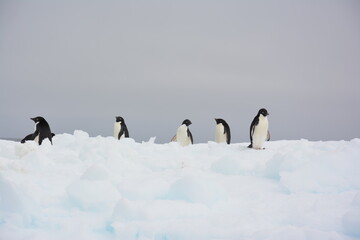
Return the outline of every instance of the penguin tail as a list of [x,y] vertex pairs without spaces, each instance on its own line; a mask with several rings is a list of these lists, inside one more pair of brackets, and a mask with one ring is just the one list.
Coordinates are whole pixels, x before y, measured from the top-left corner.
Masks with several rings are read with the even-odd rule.
[[248,148],[252,148],[252,144],[251,143],[248,147]]

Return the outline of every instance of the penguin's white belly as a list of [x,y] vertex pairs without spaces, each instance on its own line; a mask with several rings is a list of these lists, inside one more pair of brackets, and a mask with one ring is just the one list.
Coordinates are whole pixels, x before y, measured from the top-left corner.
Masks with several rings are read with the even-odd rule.
[[187,126],[183,124],[184,125],[182,125],[178,128],[176,136],[177,141],[177,143],[178,141],[181,146],[186,146],[191,144],[191,140],[187,133]]
[[255,127],[252,138],[253,140],[253,142],[252,147],[256,149],[261,149],[266,139],[268,131],[268,122],[267,118],[261,117],[260,117],[258,125],[256,126]]
[[39,143],[39,135],[41,134],[38,134],[34,139],[35,142],[38,143]]
[[216,125],[215,136],[215,142],[220,143],[226,142],[226,134],[224,134],[224,128],[223,124],[218,124]]
[[[34,141],[37,143],[39,143],[39,137],[40,133],[39,132],[37,136],[35,136]],[[36,122],[35,124],[34,131],[36,131],[37,126],[39,122]]]
[[[118,136],[121,130],[121,126],[120,122],[115,122],[114,125],[114,138],[118,139]],[[124,133],[120,138],[120,139],[124,138]]]

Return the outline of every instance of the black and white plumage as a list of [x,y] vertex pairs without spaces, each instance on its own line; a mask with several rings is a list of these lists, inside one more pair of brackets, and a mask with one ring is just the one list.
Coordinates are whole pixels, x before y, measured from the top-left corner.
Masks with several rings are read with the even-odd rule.
[[263,145],[266,140],[269,141],[270,139],[270,134],[268,130],[268,120],[267,116],[269,115],[268,111],[264,108],[263,108],[258,111],[258,113],[253,120],[250,127],[250,145],[247,147],[257,149],[262,149]]
[[27,141],[32,140],[36,142],[40,145],[41,145],[44,139],[48,138],[52,145],[52,137],[56,135],[51,132],[48,122],[42,117],[40,116],[32,118],[29,118],[35,122],[35,129],[34,133],[27,135],[25,138],[21,140],[21,143],[25,143]]
[[192,144],[193,144],[193,137],[189,129],[189,125],[193,124],[192,123],[190,120],[186,119],[185,119],[177,130],[177,132],[175,136],[173,137],[171,141],[173,141],[180,142],[178,143],[182,146],[186,146]]
[[220,143],[227,142],[225,143],[230,144],[231,138],[230,128],[226,121],[222,119],[219,119],[215,118],[216,123],[215,138],[215,142]]
[[116,116],[115,118],[116,120],[114,124],[114,138],[118,139],[119,140],[123,138],[129,138],[129,133],[127,127],[123,118],[119,116]]

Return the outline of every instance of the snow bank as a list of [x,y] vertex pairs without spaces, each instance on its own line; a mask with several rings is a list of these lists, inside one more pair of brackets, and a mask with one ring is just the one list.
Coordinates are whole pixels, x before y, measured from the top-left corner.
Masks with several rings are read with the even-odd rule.
[[91,137],[85,132],[75,131],[73,135],[61,134],[54,136],[53,145],[46,141],[40,146],[30,142],[24,144],[8,141],[0,141],[0,239],[209,239],[360,239],[360,140],[328,142],[311,142],[306,140],[266,142],[265,150],[258,151],[246,148],[247,144],[218,144],[211,142],[181,148],[177,143],[155,144],[153,137],[149,142],[137,143],[131,139],[116,140],[111,137]]

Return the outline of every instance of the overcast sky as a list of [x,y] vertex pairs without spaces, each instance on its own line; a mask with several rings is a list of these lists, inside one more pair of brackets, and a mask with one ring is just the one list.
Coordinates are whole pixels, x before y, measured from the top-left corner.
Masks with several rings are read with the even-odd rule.
[[0,137],[22,138],[33,131],[34,123],[28,118],[40,115],[46,118],[54,133],[72,133],[77,129],[84,130],[92,136],[111,136],[116,115],[124,117],[131,137],[140,142],[157,135],[156,142],[162,143],[170,140],[183,120],[189,118],[193,123],[190,127],[196,143],[214,140],[215,117],[226,119],[232,131],[232,142],[249,142],[249,125],[260,108],[265,107],[270,112],[269,121],[272,139],[347,140],[360,136],[360,1],[329,0],[287,1],[276,0],[252,1],[211,1],[207,0],[155,1],[34,1],[0,0]]

